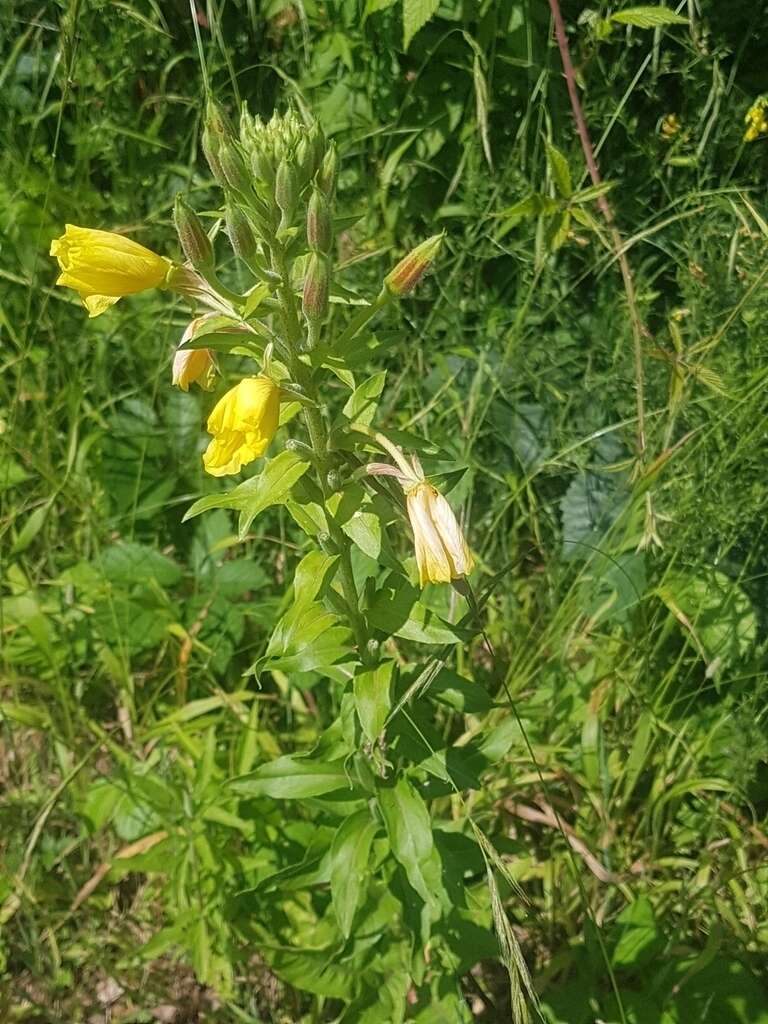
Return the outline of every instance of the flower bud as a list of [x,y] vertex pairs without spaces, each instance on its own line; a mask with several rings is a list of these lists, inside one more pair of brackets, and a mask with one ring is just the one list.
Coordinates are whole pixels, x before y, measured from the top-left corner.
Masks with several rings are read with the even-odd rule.
[[234,254],[247,263],[257,252],[257,243],[248,218],[237,204],[228,202],[226,208],[226,228]]
[[275,182],[275,167],[269,155],[265,150],[260,148],[255,150],[252,154],[251,161],[252,170],[256,178],[268,185],[273,186]]
[[282,213],[281,227],[288,227],[292,223],[296,205],[298,188],[296,169],[291,162],[284,158],[278,166],[276,174],[275,189],[275,199]]
[[332,141],[328,147],[322,160],[317,176],[317,184],[320,189],[330,201],[334,193],[336,185],[338,166],[338,160],[335,145]]
[[306,183],[312,175],[314,170],[314,155],[313,148],[307,136],[303,136],[297,144],[295,157],[300,173],[302,183]]
[[409,294],[415,287],[432,264],[442,244],[443,234],[431,237],[416,247],[396,265],[394,269],[385,277],[384,284],[390,293],[399,297]]
[[223,178],[222,183],[238,191],[242,194],[247,196],[251,193],[252,178],[239,151],[234,143],[225,141],[220,144],[217,155]]
[[208,164],[213,175],[219,183],[223,183],[225,179],[223,173],[218,157],[219,141],[219,137],[210,131],[207,126],[203,128],[202,139],[202,148]]
[[332,220],[328,202],[323,193],[315,188],[309,201],[307,215],[307,239],[310,248],[326,254],[330,252],[333,234]]
[[316,171],[321,165],[326,153],[326,140],[322,129],[318,123],[314,122],[310,127],[307,138],[311,146],[312,154],[312,171]]
[[173,216],[174,223],[182,249],[189,263],[196,269],[210,267],[213,263],[213,250],[211,242],[198,216],[185,201],[182,195],[178,194],[175,200]]
[[314,251],[309,257],[304,282],[302,306],[304,314],[308,319],[321,320],[326,316],[328,308],[330,279],[329,266],[327,257]]

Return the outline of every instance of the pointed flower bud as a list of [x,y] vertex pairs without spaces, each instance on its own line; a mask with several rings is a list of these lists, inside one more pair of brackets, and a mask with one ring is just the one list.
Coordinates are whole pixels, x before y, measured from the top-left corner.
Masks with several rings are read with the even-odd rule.
[[211,351],[207,348],[193,349],[183,349],[184,344],[192,338],[196,329],[204,321],[205,317],[193,319],[186,329],[174,356],[172,367],[172,384],[187,392],[191,383],[196,383],[205,390],[212,389],[215,373],[215,367]]
[[421,586],[428,582],[446,582],[470,574],[474,564],[473,558],[454,514],[447,500],[430,484],[425,481],[419,481],[406,492],[406,506],[414,537],[416,558]]
[[282,213],[282,227],[287,227],[292,224],[298,196],[298,186],[296,169],[292,162],[287,159],[283,158],[277,168],[275,186],[275,200]]
[[307,240],[310,248],[323,253],[329,253],[332,245],[333,229],[331,214],[328,202],[323,193],[315,188],[309,201],[307,213]]
[[276,433],[279,421],[280,388],[269,376],[257,376],[243,379],[220,399],[209,416],[206,428],[213,438],[203,456],[204,469],[212,476],[221,476],[238,473],[241,468],[263,454]]
[[164,285],[173,265],[170,260],[157,254],[140,244],[122,235],[110,232],[67,224],[63,235],[51,242],[50,254],[58,260],[61,272],[55,284],[76,289],[91,317],[100,315],[121,297]]
[[302,305],[304,314],[308,319],[321,320],[326,316],[328,309],[330,278],[329,264],[326,255],[314,252],[309,257],[304,282]]
[[384,282],[386,287],[391,294],[399,297],[409,294],[417,285],[434,260],[442,244],[444,234],[440,234],[431,237],[416,247],[396,265],[394,269],[385,277]]
[[186,202],[182,195],[178,194],[175,201],[173,217],[175,226],[183,252],[194,269],[204,269],[213,266],[213,250],[211,242],[198,216]]
[[332,199],[336,186],[338,167],[338,159],[335,145],[332,141],[328,147],[322,160],[317,176],[317,184],[320,189],[329,200]]
[[226,209],[226,228],[234,253],[241,259],[247,263],[257,252],[257,243],[249,221],[240,207],[235,203],[228,202]]
[[223,178],[220,183],[238,191],[242,194],[249,196],[252,184],[252,177],[235,143],[226,141],[222,141],[219,146],[217,157],[221,170]]

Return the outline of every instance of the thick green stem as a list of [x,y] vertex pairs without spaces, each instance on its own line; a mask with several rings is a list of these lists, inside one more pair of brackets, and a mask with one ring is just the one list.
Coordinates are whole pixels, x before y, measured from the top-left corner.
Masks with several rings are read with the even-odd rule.
[[[304,406],[303,413],[315,457],[321,491],[323,495],[330,538],[339,553],[338,573],[342,591],[361,660],[366,663],[369,659],[367,646],[368,632],[365,620],[360,610],[359,598],[352,568],[350,541],[328,508],[328,500],[333,492],[328,483],[328,432],[323,418],[316,405]],[[287,346],[290,352],[288,364],[291,375],[312,402],[317,402],[317,396],[311,369],[300,359],[299,354],[303,334],[296,300],[284,251],[278,243],[271,247],[273,269],[281,279],[279,291],[282,302]]]

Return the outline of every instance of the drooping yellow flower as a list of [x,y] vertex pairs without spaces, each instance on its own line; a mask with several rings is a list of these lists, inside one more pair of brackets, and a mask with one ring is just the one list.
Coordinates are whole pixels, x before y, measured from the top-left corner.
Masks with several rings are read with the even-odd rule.
[[51,242],[50,254],[58,260],[61,272],[55,284],[72,288],[78,292],[91,317],[101,314],[121,297],[163,285],[172,266],[171,261],[136,242],[119,234],[67,224],[63,235]]
[[194,349],[184,348],[184,344],[192,338],[196,329],[200,323],[205,321],[206,316],[193,319],[184,332],[178,348],[174,356],[172,367],[172,384],[187,392],[191,383],[197,382],[199,386],[205,390],[211,390],[215,374],[215,367],[211,351],[207,348]]
[[264,376],[244,378],[220,399],[209,416],[206,428],[213,438],[203,456],[204,467],[210,475],[223,476],[239,472],[241,468],[262,455],[276,433],[279,420],[280,390],[278,386],[271,378]]
[[416,556],[421,586],[428,582],[449,582],[453,579],[468,575],[474,566],[473,558],[456,518],[447,500],[430,484],[422,480],[407,490],[406,495],[407,510],[414,535]]

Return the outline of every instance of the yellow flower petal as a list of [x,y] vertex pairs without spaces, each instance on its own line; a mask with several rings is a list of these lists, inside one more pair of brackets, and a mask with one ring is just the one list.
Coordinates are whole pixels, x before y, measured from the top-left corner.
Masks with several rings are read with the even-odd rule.
[[61,271],[56,283],[61,286],[72,288],[78,292],[89,310],[91,316],[98,315],[121,296],[132,294],[164,284],[172,265],[171,261],[136,242],[118,234],[67,224],[63,235],[51,242],[50,254],[58,260]]
[[414,535],[415,551],[421,586],[428,582],[448,582],[452,579],[469,574],[473,566],[473,559],[454,514],[447,501],[436,489],[426,482],[420,482],[406,493],[406,505]]
[[236,473],[245,465],[263,455],[277,430],[279,419],[280,391],[278,387],[271,378],[261,376],[244,379],[221,398],[210,414],[207,425],[208,432],[214,436],[203,456],[204,467],[210,475],[221,476]]

